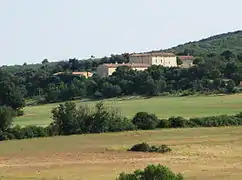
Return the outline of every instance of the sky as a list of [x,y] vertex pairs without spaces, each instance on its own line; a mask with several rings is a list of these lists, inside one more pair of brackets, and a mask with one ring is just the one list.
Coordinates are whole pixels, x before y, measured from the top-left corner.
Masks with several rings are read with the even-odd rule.
[[91,56],[100,57],[127,52],[142,52],[150,50],[155,50],[164,49],[190,41],[198,40],[213,35],[242,29],[242,15],[241,10],[242,4],[242,0],[138,0],[34,0],[0,0],[0,65],[7,65],[28,63],[37,63],[46,58],[50,61],[67,60],[71,58],[85,59]]

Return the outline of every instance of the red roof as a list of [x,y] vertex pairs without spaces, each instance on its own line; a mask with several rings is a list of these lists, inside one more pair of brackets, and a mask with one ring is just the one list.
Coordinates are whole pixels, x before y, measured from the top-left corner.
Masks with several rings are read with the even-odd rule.
[[116,68],[120,66],[128,66],[134,68],[147,68],[151,66],[148,64],[135,63],[131,64],[133,63],[128,63],[126,64],[102,64],[105,66],[109,68]]
[[193,60],[195,58],[192,56],[178,56],[180,60]]

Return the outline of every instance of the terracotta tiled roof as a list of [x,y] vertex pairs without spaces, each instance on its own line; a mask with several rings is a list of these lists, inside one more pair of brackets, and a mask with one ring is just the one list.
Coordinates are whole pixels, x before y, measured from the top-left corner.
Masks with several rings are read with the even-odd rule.
[[176,55],[172,53],[158,52],[154,52],[152,53],[136,53],[129,55],[132,57],[148,56],[164,56],[167,57],[174,56]]
[[195,58],[192,56],[178,56],[180,60],[193,60]]
[[135,63],[131,64],[133,63],[128,63],[126,64],[103,64],[103,66],[105,66],[109,68],[116,68],[120,66],[128,66],[134,68],[147,68],[151,65],[147,64]]

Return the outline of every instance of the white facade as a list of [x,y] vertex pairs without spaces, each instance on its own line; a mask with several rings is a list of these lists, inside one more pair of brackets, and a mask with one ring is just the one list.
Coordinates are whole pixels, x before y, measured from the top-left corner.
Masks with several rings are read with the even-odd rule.
[[130,56],[130,63],[139,63],[144,64],[142,63],[153,65],[160,65],[166,67],[177,67],[177,58],[174,54],[170,53],[148,53],[144,54],[134,54]]
[[161,65],[165,67],[177,67],[177,61],[176,57],[169,57],[155,56],[156,57],[152,57],[152,65]]

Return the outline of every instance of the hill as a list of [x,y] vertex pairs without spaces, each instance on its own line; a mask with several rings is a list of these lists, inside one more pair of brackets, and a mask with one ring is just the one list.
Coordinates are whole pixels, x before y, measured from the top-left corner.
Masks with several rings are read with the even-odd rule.
[[229,50],[235,54],[241,54],[242,52],[242,31],[237,31],[233,32],[225,33],[217,35],[204,39],[198,41],[190,42],[167,49],[164,51],[171,51],[177,54],[183,54],[187,55],[188,53],[192,55],[199,56],[206,54],[212,54],[210,53],[220,54],[225,51]]

